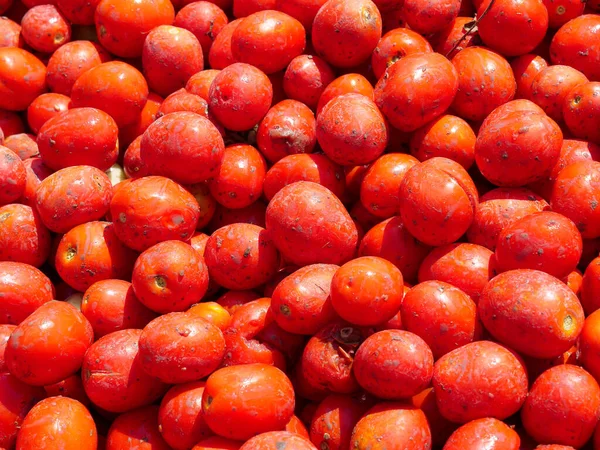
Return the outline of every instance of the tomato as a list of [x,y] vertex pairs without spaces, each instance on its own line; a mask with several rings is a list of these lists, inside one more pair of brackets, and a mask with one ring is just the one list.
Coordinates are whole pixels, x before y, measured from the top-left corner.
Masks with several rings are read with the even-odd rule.
[[25,130],[23,122],[18,114],[12,111],[0,110],[0,127],[3,131],[4,136],[8,137],[15,134],[23,133]]
[[[46,91],[46,67],[37,57],[27,51],[17,47],[5,47],[0,49],[0,109],[5,109],[11,111],[19,111],[26,110],[33,100]],[[6,132],[6,137],[10,134]]]
[[531,88],[531,100],[541,107],[553,119],[558,122],[563,121],[563,110],[566,99],[570,91],[579,86],[588,82],[584,74],[577,70],[571,67],[562,65],[553,65],[542,70],[533,80]]
[[295,403],[295,396],[291,382],[284,373],[275,367],[264,364],[248,364],[222,368],[211,374],[207,379],[202,401],[202,409],[205,421],[213,432],[221,436],[238,440],[245,440],[259,433],[283,429],[292,417]]
[[343,68],[354,67],[368,60],[382,35],[382,20],[381,15],[375,4],[370,0],[331,0],[322,6],[316,14],[311,31],[312,43],[318,55],[333,66]]
[[97,340],[86,352],[82,368],[82,378],[85,391],[94,405],[110,412],[120,413],[151,404],[160,398],[166,392],[168,387],[159,380],[149,375],[143,370],[138,350],[138,343],[142,330],[127,329],[111,333]]
[[362,75],[354,73],[350,73],[341,76],[332,81],[324,90],[319,99],[317,107],[317,116],[321,112],[324,107],[335,97],[346,94],[353,93],[361,94],[371,99],[374,99],[374,92],[373,87],[369,81]]
[[119,142],[121,149],[126,149],[132,142],[143,134],[146,130],[159,116],[158,114],[163,101],[163,98],[153,93],[149,93],[147,100],[140,114],[136,118],[134,122],[128,125],[120,127],[119,138]]
[[582,365],[594,378],[598,378],[600,375],[600,335],[598,332],[600,313],[593,312],[585,320],[579,341],[580,359]]
[[598,28],[600,24],[600,17],[596,14],[585,14],[571,20],[562,26],[556,33],[552,39],[550,47],[550,55],[553,64],[558,64],[567,65],[582,72],[590,81],[600,81],[600,42],[597,38]]
[[6,205],[12,203],[21,197],[25,190],[26,184],[26,171],[25,166],[17,154],[8,148],[0,145],[0,181],[2,186],[0,189],[0,205]]
[[485,45],[505,56],[518,56],[531,52],[541,43],[548,29],[548,12],[542,0],[527,0],[522,2],[514,0],[496,0],[490,8],[491,0],[485,0],[479,5],[477,13],[478,17],[482,16],[483,12],[489,7],[488,13],[478,22],[478,33]]
[[[441,55],[434,53],[419,53],[406,56],[395,64],[386,72],[387,76],[380,79],[375,88],[375,102],[392,125],[402,131],[407,132],[413,131],[443,114],[450,106],[456,94],[458,87],[458,75],[453,65]],[[413,97],[416,91],[420,95]]]
[[236,61],[232,53],[231,40],[233,33],[242,20],[243,19],[236,19],[225,25],[221,30],[214,40],[209,53],[208,58],[210,66],[213,69],[221,70],[236,62]]
[[404,403],[388,402],[382,402],[370,409],[360,420],[354,428],[350,444],[350,448],[358,450],[385,450],[391,442],[403,449],[410,450],[431,449],[432,441],[431,432],[425,414],[420,410]]
[[80,374],[76,373],[55,384],[44,386],[44,388],[47,397],[59,397],[57,396],[67,397],[78,401],[84,405],[88,409],[91,403],[84,391],[82,379]]
[[208,103],[201,97],[194,94],[188,93],[185,89],[181,88],[168,96],[161,104],[156,116],[159,118],[165,115],[176,112],[182,112],[186,111],[195,113],[208,118]]
[[406,28],[398,28],[387,33],[383,36],[372,53],[371,60],[374,74],[378,80],[384,75],[386,69],[407,55],[415,53],[428,53],[433,51],[431,46],[428,41],[416,32]]
[[19,324],[42,305],[53,300],[55,294],[53,285],[49,278],[41,271],[30,265],[19,262],[0,261],[0,292],[2,295],[2,301],[0,304],[0,324]]
[[70,98],[64,95],[56,93],[49,93],[41,95],[34,100],[27,109],[27,120],[29,125],[33,132],[37,134],[44,123],[53,117],[67,110],[70,102]]
[[275,5],[274,9],[281,11],[293,17],[302,23],[307,32],[311,32],[312,25],[315,17],[321,6],[325,4],[327,0],[275,0]]
[[248,16],[257,12],[267,10],[271,10],[275,9],[275,0],[233,0],[233,13],[234,17],[241,18]]
[[285,71],[283,82],[283,88],[287,97],[301,102],[308,106],[312,109],[316,109],[320,96],[325,89],[335,78],[335,74],[332,68],[322,59],[317,56],[309,55],[299,55],[290,62]]
[[127,148],[123,156],[123,168],[125,173],[128,177],[133,179],[148,176],[149,169],[141,157],[141,141],[143,136],[140,135],[131,142]]
[[265,228],[265,221],[266,205],[261,201],[257,201],[247,207],[238,209],[229,209],[217,204],[215,213],[207,228],[208,232],[213,232],[222,227],[229,225],[240,223],[253,224]]
[[4,355],[6,346],[9,338],[12,333],[16,327],[15,325],[5,324],[0,325],[0,373],[5,373],[9,371],[6,365]]
[[531,99],[532,95],[532,87],[535,77],[541,72],[549,66],[546,60],[540,56],[533,53],[527,53],[513,59],[510,64],[516,80],[516,98]]
[[302,437],[297,434],[286,431],[271,431],[256,436],[250,439],[240,447],[240,450],[276,450],[285,447],[293,448],[295,450],[316,450],[316,447],[308,440]]
[[199,206],[192,194],[170,179],[158,176],[151,176],[133,180],[116,191],[111,202],[110,209],[111,216],[115,219],[114,226],[118,238],[131,248],[138,251],[143,251],[160,242],[176,239],[186,241],[193,235],[199,215]]
[[[0,20],[0,35],[3,37],[0,37],[0,46],[5,47],[18,47],[22,48],[24,46],[24,42],[23,38],[21,34],[21,26],[16,22],[7,17],[3,16]],[[2,6],[0,6],[0,13],[2,10]]]
[[430,387],[424,390],[420,393],[409,400],[409,404],[421,410],[425,415],[430,428],[434,448],[442,446],[447,440],[453,432],[457,429],[458,425],[451,422],[442,416],[436,402],[436,397],[434,389]]
[[600,309],[600,302],[596,293],[600,286],[600,257],[599,257],[592,260],[586,268],[583,276],[580,296],[582,305],[586,314],[589,315],[598,309]]
[[439,359],[434,366],[433,382],[438,408],[444,417],[456,423],[465,423],[477,419],[490,417],[502,420],[516,413],[524,403],[528,392],[527,372],[521,359],[512,350],[490,341],[480,341],[467,344],[448,353]]
[[26,133],[19,133],[7,137],[4,141],[3,145],[17,154],[22,161],[26,161],[28,159],[39,155],[39,151],[35,135]]
[[[429,40],[435,52],[445,55],[447,58],[451,58],[464,49],[471,46],[477,45],[481,41],[476,33],[470,33],[466,35],[467,30],[469,29],[473,22],[474,11],[469,14],[459,10],[459,17],[457,17],[448,25],[433,35],[429,36]],[[462,1],[460,5],[469,5],[471,2]]]
[[159,431],[158,416],[159,410],[158,406],[152,405],[124,413],[115,419],[110,428],[107,435],[106,446],[106,450],[123,450],[127,449],[154,450],[170,450],[171,447],[165,442]]
[[[113,61],[100,64],[91,68],[79,76],[73,85],[71,93],[72,107],[76,108],[83,107],[93,107],[104,111],[112,117],[119,127],[132,124],[138,119],[148,98],[149,93],[147,83],[142,74],[135,67],[120,61]],[[105,0],[102,2],[108,2],[113,0]]]
[[450,436],[444,447],[445,450],[472,450],[479,449],[483,442],[490,442],[493,449],[502,450],[518,450],[521,448],[520,443],[520,439],[517,432],[503,422],[493,418],[483,418],[469,422],[458,429]]
[[420,0],[407,0],[403,6],[403,16],[408,26],[413,30],[424,35],[432,34],[440,31],[447,27],[459,14],[461,0],[447,0],[443,2],[432,3]]
[[71,28],[70,24],[57,8],[52,5],[39,5],[32,8],[25,14],[21,22],[21,33],[25,42],[32,48],[37,51],[47,53],[52,53],[64,44],[70,41],[71,37]]
[[228,21],[227,16],[221,8],[212,2],[204,1],[190,3],[181,8],[175,17],[173,25],[188,30],[193,33],[198,40],[202,48],[204,64],[208,62],[209,53],[214,41],[221,31],[227,25]]
[[41,306],[14,330],[7,344],[5,352],[5,361],[10,372],[21,381],[36,386],[42,386],[58,382],[73,374],[80,369],[86,351],[93,341],[93,331],[91,325],[83,315],[71,305],[63,302],[51,301]]
[[242,442],[229,439],[218,436],[213,436],[199,442],[198,444],[194,446],[192,450],[238,450],[243,445]]
[[[19,204],[11,204],[0,207],[0,260],[5,261],[14,261],[32,265],[39,268],[47,259],[50,253],[51,241],[51,236],[48,230],[41,221],[37,211],[28,206]],[[19,239],[14,238],[19,235]]]
[[232,315],[240,306],[252,301],[262,297],[254,291],[250,290],[242,290],[238,291],[234,290],[230,290],[217,299],[217,303],[223,307]]
[[521,412],[521,418],[526,431],[539,443],[571,445],[577,448],[581,447],[591,438],[597,423],[597,418],[600,411],[600,388],[597,382],[589,373],[577,366],[566,364],[551,368],[538,377],[534,383]]
[[[209,90],[213,80],[220,71],[221,70],[206,69],[195,74],[190,77],[185,87],[186,91],[192,94],[199,96],[208,102],[209,100]],[[208,5],[212,3],[202,2]],[[194,2],[197,4],[200,2]]]
[[231,322],[231,314],[222,306],[215,302],[204,302],[193,305],[187,312],[187,313],[204,319],[216,326],[222,331],[225,331],[229,326]]
[[596,144],[600,144],[600,132],[593,120],[600,109],[600,102],[596,99],[600,94],[600,82],[591,82],[579,85],[569,91],[564,100],[562,108],[562,114],[569,131],[577,137],[588,140]]
[[98,437],[95,423],[89,411],[79,401],[64,397],[51,397],[41,401],[30,410],[21,425],[16,444],[16,449],[21,450],[35,448],[51,450],[59,442],[62,449],[69,450],[96,450]]

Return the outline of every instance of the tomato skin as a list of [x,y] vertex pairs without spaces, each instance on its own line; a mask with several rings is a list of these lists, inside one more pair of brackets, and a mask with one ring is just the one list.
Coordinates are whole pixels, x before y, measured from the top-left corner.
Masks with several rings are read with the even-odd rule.
[[587,160],[571,164],[561,170],[556,179],[552,192],[550,201],[553,211],[562,214],[573,221],[576,225],[584,239],[600,237],[600,212],[597,208],[598,201],[596,193],[600,182],[600,162]]
[[[433,35],[429,36],[429,40],[435,52],[445,55],[450,59],[465,48],[476,45],[481,42],[478,35],[473,33],[463,39],[465,32],[473,21],[473,13],[467,14],[463,11],[459,11],[459,17],[457,17],[447,26]],[[461,5],[467,4],[471,2],[462,2]]]
[[231,45],[231,39],[234,31],[243,19],[237,19],[230,22],[223,27],[220,32],[214,40],[209,53],[208,58],[210,66],[213,69],[221,70],[237,62],[233,56]]
[[[0,207],[0,260],[5,261],[14,261],[32,265],[32,266],[39,267],[46,261],[50,253],[51,241],[51,236],[47,228],[43,225],[37,211],[28,206],[14,203]],[[19,239],[14,238],[19,235]]]
[[208,63],[209,52],[213,44],[213,42],[228,22],[227,16],[221,8],[212,2],[203,1],[190,3],[186,5],[177,12],[173,25],[188,30],[193,33],[198,40],[202,48],[204,64]]
[[597,295],[596,296],[597,289],[600,289],[600,257],[597,257],[590,262],[585,271],[583,276],[580,296],[582,305],[587,316],[600,309],[600,302]]
[[30,104],[27,110],[27,119],[29,126],[33,132],[37,134],[45,122],[51,118],[67,110],[70,102],[70,98],[62,94],[54,93],[47,93],[39,96]]
[[224,226],[240,223],[253,224],[265,228],[265,219],[266,205],[261,201],[257,201],[247,207],[238,209],[229,209],[217,204],[215,213],[208,225],[207,232],[213,232]]
[[59,443],[66,450],[96,450],[98,438],[96,426],[92,417],[86,407],[76,400],[65,397],[51,397],[41,401],[31,409],[23,421],[17,438],[16,449],[21,450],[35,448],[51,450]]
[[70,24],[57,8],[53,5],[39,5],[29,9],[22,19],[21,24],[22,28],[21,33],[26,43],[32,48],[37,51],[45,53],[52,53],[64,44],[70,41],[71,37],[71,28]]
[[189,79],[186,84],[185,89],[188,93],[200,96],[202,98],[208,102],[209,100],[209,90],[213,80],[220,71],[221,70],[206,69],[193,75]]
[[538,377],[534,383],[521,412],[521,418],[526,431],[539,443],[571,445],[577,448],[581,447],[591,438],[597,423],[597,417],[600,411],[600,388],[594,378],[582,368],[568,364],[551,368]]
[[585,320],[579,341],[580,359],[582,365],[594,378],[598,378],[600,375],[600,335],[598,332],[600,313],[595,311],[588,316]]
[[202,408],[205,420],[212,431],[221,436],[238,440],[245,440],[257,434],[283,429],[293,415],[295,400],[294,390],[290,381],[284,373],[275,367],[264,364],[249,364],[237,366],[226,367],[216,371],[208,377],[203,395]]
[[285,71],[283,82],[283,88],[286,95],[289,99],[293,99],[303,103],[313,110],[316,109],[320,96],[325,89],[335,78],[335,74],[333,70],[323,59],[316,56],[304,54],[296,57],[290,62]]
[[407,0],[402,7],[403,11],[403,17],[410,28],[423,35],[429,35],[440,31],[452,23],[452,22],[459,14],[461,0],[447,0],[443,2],[432,3],[420,0]]
[[430,450],[432,445],[432,438],[425,414],[420,410],[405,403],[395,402],[382,402],[372,408],[362,417],[353,430],[350,447],[357,450],[385,450],[391,441],[405,450]]
[[592,142],[600,145],[600,132],[593,120],[600,110],[600,103],[596,98],[600,93],[600,82],[591,82],[579,85],[569,91],[566,95],[562,108],[562,114],[569,131],[577,137],[588,140]]
[[[318,55],[333,66],[344,68],[354,67],[368,60],[381,37],[382,31],[382,20],[381,15],[375,4],[369,0],[332,0],[323,5],[316,14],[311,31],[312,43]],[[344,26],[338,26],[341,22]]]
[[194,305],[186,311],[187,313],[204,319],[216,326],[222,331],[225,331],[229,326],[231,322],[231,314],[222,306],[215,302],[203,302]]
[[504,423],[494,418],[483,418],[469,422],[458,429],[452,434],[444,446],[444,450],[475,450],[479,449],[483,442],[493,442],[490,448],[501,450],[518,450],[521,448],[520,443],[520,439],[517,432]]
[[[1,31],[0,44],[1,47],[18,47],[22,48],[24,46],[24,42],[23,38],[21,34],[21,26],[17,22],[10,19],[8,17],[2,16],[2,19],[0,19],[0,27]],[[0,13],[4,9],[0,6]]]
[[163,102],[163,98],[154,93],[150,92],[146,102],[141,112],[131,124],[120,127],[119,134],[119,142],[121,150],[125,149],[146,131],[149,126],[159,117],[159,111]]
[[17,154],[8,148],[0,145],[0,182],[2,187],[0,189],[0,205],[7,205],[12,203],[21,197],[25,190],[26,184],[26,170],[23,163]]
[[111,333],[97,340],[86,352],[82,368],[82,378],[85,391],[93,404],[109,412],[120,413],[151,404],[165,393],[168,387],[157,379],[145,373],[142,367],[138,351],[138,343],[142,330],[128,329]]
[[527,99],[531,99],[533,81],[538,74],[548,67],[548,62],[542,57],[533,53],[527,53],[513,59],[510,64],[516,80],[516,98]]
[[153,405],[126,412],[115,419],[110,428],[107,435],[106,446],[106,450],[123,450],[128,449],[151,450],[170,450],[171,448],[162,437],[159,431],[158,416],[159,410],[158,406]]
[[165,115],[175,112],[181,112],[186,111],[195,113],[208,118],[208,103],[202,98],[194,94],[189,94],[183,87],[168,96],[161,104],[157,114],[157,119]]
[[374,99],[374,89],[370,82],[362,75],[354,73],[345,74],[335,79],[325,88],[318,101],[316,113],[319,115],[325,106],[334,98],[338,96],[350,93],[354,93],[361,94],[370,99]]
[[553,65],[542,70],[534,79],[532,85],[531,100],[533,101],[545,111],[547,115],[557,122],[563,122],[563,109],[567,96],[571,90],[588,82],[588,80],[583,73],[571,67],[562,65]]
[[270,431],[272,432],[263,433],[250,439],[240,447],[240,450],[274,450],[283,446],[288,446],[296,450],[317,450],[317,448],[308,440],[295,433],[293,433],[286,431]]
[[16,327],[16,325],[2,324],[0,327],[0,373],[8,372],[8,369],[6,365],[4,355],[6,346],[9,338],[12,333]]
[[250,290],[230,290],[217,299],[217,303],[226,309],[231,315],[241,306],[247,303],[258,299],[262,297],[254,291]]
[[415,31],[405,28],[398,28],[386,33],[381,39],[374,50],[371,59],[374,75],[379,80],[384,74],[386,69],[405,56],[414,53],[426,53],[434,51],[428,41]]
[[229,439],[218,436],[213,436],[203,440],[194,446],[192,450],[239,450],[243,443],[239,441]]
[[123,168],[126,175],[131,179],[140,178],[148,175],[149,169],[141,157],[141,142],[143,135],[140,135],[131,142],[127,148],[123,156]]
[[26,110],[33,100],[46,91],[46,67],[38,58],[31,53],[23,49],[16,47],[4,47],[0,49],[0,82],[2,87],[0,89],[0,109],[4,109],[10,111],[21,111]]
[[80,369],[86,351],[93,341],[93,331],[88,321],[81,313],[68,303],[52,301],[41,306],[14,330],[7,344],[5,352],[5,361],[10,372],[21,381],[36,386],[42,386],[58,382],[73,374]]
[[515,413],[521,408],[527,396],[528,384],[526,369],[521,359],[511,350],[501,345],[488,341],[479,341],[465,345],[450,352],[439,359],[434,366],[433,385],[439,410],[446,419],[458,423],[466,423],[472,420],[488,417],[503,420]]
[[25,128],[20,116],[15,112],[4,110],[0,110],[0,127],[3,131],[4,137],[8,137],[15,134],[25,133]]

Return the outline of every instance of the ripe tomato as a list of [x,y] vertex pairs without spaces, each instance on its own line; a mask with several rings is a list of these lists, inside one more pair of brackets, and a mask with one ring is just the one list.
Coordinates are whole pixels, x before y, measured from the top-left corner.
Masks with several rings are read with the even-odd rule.
[[265,221],[266,205],[261,201],[257,201],[247,207],[238,209],[229,209],[217,204],[215,213],[208,226],[207,231],[212,233],[222,227],[229,225],[241,223],[252,224],[265,228]]
[[441,31],[449,25],[458,16],[461,5],[461,0],[447,0],[443,2],[430,3],[422,0],[407,0],[403,6],[403,17],[410,28],[415,31],[424,35],[429,35]]
[[[220,71],[220,70],[207,69],[197,73],[190,77],[185,87],[186,91],[192,94],[199,96],[208,102],[209,100],[209,90],[213,80]],[[203,2],[208,5],[212,5],[211,3]],[[195,2],[196,5],[200,2]]]
[[386,69],[407,55],[415,53],[428,53],[433,51],[431,46],[427,40],[418,33],[407,28],[398,28],[387,33],[383,36],[372,53],[371,60],[374,74],[378,80],[384,75]]
[[325,89],[335,78],[335,74],[332,68],[322,59],[317,56],[309,55],[304,54],[296,57],[288,65],[284,75],[283,88],[287,97],[301,102],[308,106],[312,109],[316,109],[320,96]]
[[[3,16],[0,20],[0,45],[3,47],[18,47],[23,48],[24,44],[23,38],[21,34],[21,26],[16,22],[7,17]],[[3,10],[3,6],[0,6],[0,12],[4,11]]]
[[192,450],[239,450],[243,443],[239,441],[229,439],[218,436],[213,436],[203,440],[194,446]]
[[454,431],[458,428],[458,425],[449,421],[441,415],[436,402],[436,397],[434,389],[430,387],[410,399],[408,403],[413,406],[421,410],[425,415],[430,428],[434,448],[443,445]]
[[0,205],[6,205],[12,203],[21,197],[25,190],[26,184],[26,170],[23,163],[17,154],[8,148],[0,145]]
[[225,331],[229,326],[231,322],[231,314],[222,306],[215,302],[204,302],[193,305],[187,312],[187,313],[204,319],[216,326],[222,331]]
[[84,390],[81,375],[78,372],[57,383],[50,385],[44,386],[47,397],[55,397],[61,396],[70,398],[78,401],[83,404],[86,408],[90,407],[91,403]]
[[53,5],[38,5],[28,10],[22,19],[21,24],[22,28],[21,33],[25,42],[32,48],[37,51],[45,53],[52,53],[60,47],[70,41],[71,37],[71,25],[58,9]]
[[262,297],[254,291],[250,290],[244,290],[238,291],[234,290],[230,290],[222,295],[217,299],[217,303],[223,307],[232,315],[240,306],[252,301]]
[[308,440],[295,433],[284,431],[272,431],[257,435],[245,442],[240,448],[240,450],[275,450],[281,448],[292,448],[295,450],[317,450],[317,448]]
[[592,260],[587,267],[583,276],[580,296],[582,305],[586,314],[589,315],[600,308],[600,302],[596,293],[600,286],[600,257],[599,257]]
[[22,161],[26,161],[28,159],[39,155],[39,150],[36,141],[36,135],[24,133],[19,133],[7,137],[4,141],[4,146],[17,154]]
[[598,332],[600,313],[595,311],[586,318],[580,337],[579,343],[580,355],[580,360],[583,367],[595,378],[600,377],[600,335]]
[[531,99],[533,81],[538,74],[548,67],[547,61],[542,57],[533,53],[527,53],[513,59],[510,64],[516,80],[516,98],[527,99]]
[[531,99],[539,106],[553,119],[558,122],[562,122],[563,118],[563,110],[566,99],[570,91],[579,86],[588,82],[588,80],[583,73],[571,67],[562,65],[553,65],[542,70],[533,80],[531,88]]
[[590,81],[600,81],[600,42],[597,38],[597,28],[600,24],[600,17],[596,14],[585,14],[571,20],[561,27],[556,33],[552,39],[550,47],[550,56],[553,64],[558,64],[567,65],[582,72]]
[[202,406],[205,421],[213,432],[221,436],[238,440],[245,440],[257,434],[269,431],[282,430],[292,417],[295,403],[294,390],[290,381],[284,373],[275,367],[264,364],[247,364],[219,369],[208,377],[203,395]]
[[212,2],[203,1],[190,3],[181,8],[175,17],[173,25],[188,30],[193,33],[198,40],[202,48],[204,64],[208,63],[209,52],[212,46],[214,41],[221,31],[228,24],[228,19],[226,14],[219,6]]
[[4,355],[6,346],[10,336],[16,327],[15,325],[5,324],[0,325],[0,373],[8,372],[8,369],[6,365]]
[[600,132],[593,119],[596,117],[600,108],[600,102],[596,99],[600,94],[600,82],[591,82],[579,85],[569,91],[565,97],[562,108],[562,114],[568,129],[572,133],[577,137],[588,140],[596,144],[600,144]]
[[[466,36],[466,32],[472,24],[473,20],[474,11],[467,13],[463,11],[459,11],[459,17],[457,17],[448,25],[443,29],[428,37],[434,51],[450,58],[454,57],[457,53],[470,46],[478,45],[481,41],[476,33],[470,33]],[[461,7],[470,3],[463,1]]]
[[[17,47],[2,47],[0,51],[0,108],[11,111],[21,111],[26,110],[33,100],[46,91],[46,67],[37,57],[25,50]],[[6,132],[6,136],[11,135]]]
[[147,100],[140,114],[138,114],[134,122],[128,125],[120,127],[119,140],[120,148],[123,149],[127,148],[134,140],[141,136],[152,123],[159,117],[158,113],[163,100],[163,98],[153,93],[149,93]]
[[27,110],[27,118],[28,124],[32,131],[37,134],[46,121],[59,114],[67,110],[71,99],[65,95],[57,93],[47,93],[39,96],[30,104]]
[[493,447],[499,450],[517,450],[521,449],[519,436],[516,431],[501,421],[493,418],[482,418],[467,423],[456,430],[449,438],[444,447],[445,450],[477,450],[483,442],[493,442]]
[[158,417],[159,410],[158,406],[152,405],[127,412],[117,417],[108,431],[106,442],[106,450],[121,450],[133,448],[143,450],[170,450],[171,448],[164,440],[159,430]]
[[[0,207],[0,260],[5,261],[14,261],[32,265],[32,266],[39,267],[46,261],[50,253],[51,241],[51,236],[48,230],[43,224],[37,212],[28,206],[14,203]],[[19,239],[14,238],[19,235]]]
[[362,75],[354,73],[346,74],[334,80],[328,85],[320,96],[316,111],[318,115],[327,104],[334,98],[341,95],[352,93],[361,94],[371,99],[374,99],[374,92],[373,87],[369,81]]
[[197,95],[188,93],[185,89],[181,88],[168,96],[161,104],[157,114],[157,119],[165,115],[175,112],[182,112],[186,111],[195,113],[208,118],[208,104],[204,99]]
[[208,58],[210,66],[213,69],[221,70],[236,62],[233,56],[231,45],[231,40],[233,33],[242,20],[243,19],[236,19],[225,25],[221,30],[214,40],[209,53]]

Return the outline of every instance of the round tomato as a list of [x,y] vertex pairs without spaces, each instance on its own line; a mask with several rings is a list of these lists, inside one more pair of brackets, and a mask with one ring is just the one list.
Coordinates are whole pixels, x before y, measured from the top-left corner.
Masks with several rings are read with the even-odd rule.
[[54,5],[38,5],[28,10],[21,20],[21,33],[25,42],[32,48],[37,51],[45,53],[52,53],[60,47],[70,41],[71,37],[71,25],[61,13]]
[[221,31],[228,24],[228,18],[224,11],[215,3],[206,1],[194,2],[187,4],[177,12],[173,25],[188,30],[193,33],[202,47],[204,64],[208,62],[209,53],[214,41]]
[[499,450],[518,450],[521,448],[520,443],[520,439],[516,431],[501,421],[493,418],[484,418],[471,421],[457,429],[450,437],[444,446],[444,450],[478,450],[483,442],[493,442],[493,447]]
[[566,94],[562,107],[562,115],[570,132],[577,137],[588,140],[596,144],[600,144],[600,132],[594,120],[600,110],[600,101],[596,98],[600,96],[600,82],[590,82],[581,84],[572,89]]
[[332,68],[322,59],[317,56],[303,54],[294,58],[286,68],[283,81],[283,88],[288,98],[300,101],[312,109],[316,109],[320,96],[325,89],[335,78],[335,74]]
[[170,450],[171,448],[164,440],[159,430],[158,416],[159,410],[157,405],[148,406],[124,413],[116,418],[108,431],[106,441],[106,450],[113,450],[138,449],[143,450]]
[[[43,224],[37,211],[28,206],[14,203],[0,207],[0,260],[5,261],[13,261],[33,265],[31,266],[39,267],[46,261],[50,253],[51,243],[51,236],[48,230]],[[20,236],[16,240],[15,236]]]
[[582,72],[590,81],[600,81],[600,42],[597,38],[597,30],[600,23],[600,16],[596,14],[585,14],[571,20],[562,26],[554,35],[550,47],[550,56],[553,64],[558,64],[567,65]]

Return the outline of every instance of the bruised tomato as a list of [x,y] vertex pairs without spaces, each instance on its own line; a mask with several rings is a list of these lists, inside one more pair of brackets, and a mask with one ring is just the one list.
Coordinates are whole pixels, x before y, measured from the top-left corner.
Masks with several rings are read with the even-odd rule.
[[116,418],[108,431],[106,439],[106,448],[112,450],[131,448],[159,450],[170,450],[170,448],[162,437],[159,431],[158,416],[159,408],[155,405],[143,407],[135,410],[124,413]]
[[521,449],[519,436],[516,431],[501,421],[493,418],[483,418],[469,422],[458,429],[452,434],[444,446],[444,450],[478,450],[483,442],[493,442],[492,448],[499,450],[517,450]]
[[[48,230],[43,224],[36,210],[28,206],[14,203],[0,207],[0,260],[5,261],[14,261],[29,264],[36,267],[40,267],[47,259],[50,253],[51,241],[51,236]],[[16,240],[15,236],[20,236]]]
[[46,91],[46,67],[38,58],[26,50],[16,47],[4,47],[0,49],[0,109],[4,109],[10,111],[23,111],[30,105],[33,100]]

